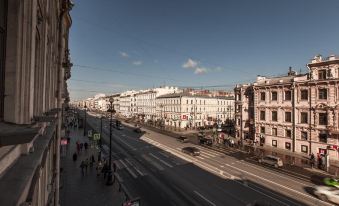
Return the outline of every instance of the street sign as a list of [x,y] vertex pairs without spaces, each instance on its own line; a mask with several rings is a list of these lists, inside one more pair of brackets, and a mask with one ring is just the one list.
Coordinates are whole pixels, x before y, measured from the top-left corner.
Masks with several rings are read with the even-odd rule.
[[95,140],[100,140],[100,133],[95,133],[93,136],[93,140],[94,140],[97,141]]
[[88,137],[92,137],[92,133],[93,135],[92,131],[93,130],[88,130]]

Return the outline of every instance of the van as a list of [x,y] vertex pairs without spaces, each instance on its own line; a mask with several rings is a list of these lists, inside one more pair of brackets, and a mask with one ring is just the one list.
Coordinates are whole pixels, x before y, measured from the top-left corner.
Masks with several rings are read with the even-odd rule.
[[259,159],[259,163],[264,164],[271,165],[269,166],[274,166],[275,168],[282,167],[283,165],[283,164],[282,160],[278,157],[272,155],[269,155],[265,156],[263,158]]

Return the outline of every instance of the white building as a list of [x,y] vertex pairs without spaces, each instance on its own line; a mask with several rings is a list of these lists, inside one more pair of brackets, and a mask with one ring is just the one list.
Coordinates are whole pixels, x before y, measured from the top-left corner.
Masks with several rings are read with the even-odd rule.
[[129,90],[131,91],[128,91],[121,93],[120,97],[119,112],[122,115],[126,117],[130,117],[134,116],[137,112],[136,107],[136,100],[135,95],[137,92],[133,90]]
[[144,90],[141,91],[135,94],[137,114],[142,121],[153,120],[156,118],[156,98],[159,96],[172,93],[177,93],[181,91],[176,87],[171,87],[165,86],[167,87],[161,87],[152,89]]
[[196,127],[203,126],[212,125],[216,123],[224,123],[228,120],[233,120],[234,116],[234,97],[212,97],[199,95],[193,95],[189,93],[174,93],[157,97],[156,102],[156,106],[157,118],[163,120],[164,124],[170,126],[183,128],[188,127]]

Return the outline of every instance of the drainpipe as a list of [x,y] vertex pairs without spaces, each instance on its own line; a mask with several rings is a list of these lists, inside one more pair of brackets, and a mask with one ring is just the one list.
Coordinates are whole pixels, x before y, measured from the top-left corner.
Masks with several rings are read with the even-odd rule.
[[[312,107],[311,96],[310,98],[311,94],[311,89],[308,89],[309,106],[309,119],[308,117],[309,123],[309,139],[308,137],[309,141],[309,154],[312,154],[312,139],[311,141],[312,137]],[[306,65],[309,71],[309,75],[312,73],[310,73],[311,69],[308,65],[307,63]],[[308,78],[309,81],[312,78],[309,76]]]
[[[59,206],[59,202],[60,174],[60,147],[61,135],[62,113],[62,93],[64,77],[63,66],[64,48],[65,46],[63,41],[63,37],[65,30],[63,26],[63,21],[66,15],[71,9],[72,8],[67,5],[66,6],[66,8],[62,8],[62,10],[59,17],[59,32],[58,37],[59,37],[58,41],[59,57],[58,68],[59,66],[58,73],[58,80],[57,105],[58,111],[57,115],[58,117],[56,147],[56,151],[55,178],[55,192],[54,205]],[[67,2],[68,1],[64,2],[67,4]],[[64,3],[63,1],[62,4]]]
[[292,98],[292,124],[293,134],[293,138],[292,151],[295,152],[296,152],[296,121],[295,123],[296,119],[295,116],[296,112],[295,101],[295,82],[293,79],[292,85],[292,89],[293,93]]

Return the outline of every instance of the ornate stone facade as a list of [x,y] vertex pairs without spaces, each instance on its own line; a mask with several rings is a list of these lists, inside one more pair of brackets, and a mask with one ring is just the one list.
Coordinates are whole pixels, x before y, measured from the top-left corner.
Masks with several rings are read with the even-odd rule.
[[[298,75],[290,69],[288,76],[283,76],[272,78],[258,77],[256,82],[246,87],[253,92],[254,121],[255,133],[251,134],[250,138],[267,145],[307,155],[311,154],[324,153],[329,154],[332,159],[339,160],[338,148],[339,142],[339,118],[338,114],[339,110],[339,58],[334,56],[324,59],[320,56],[316,56],[308,66],[309,70],[309,74]],[[250,119],[244,110],[240,110],[239,117],[242,116],[242,122],[246,121]],[[236,102],[236,109],[240,105],[248,104],[246,98]],[[240,133],[246,132],[246,128],[237,125],[236,131]],[[243,96],[240,88],[244,89],[245,87],[236,87],[234,91]]]

